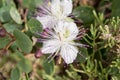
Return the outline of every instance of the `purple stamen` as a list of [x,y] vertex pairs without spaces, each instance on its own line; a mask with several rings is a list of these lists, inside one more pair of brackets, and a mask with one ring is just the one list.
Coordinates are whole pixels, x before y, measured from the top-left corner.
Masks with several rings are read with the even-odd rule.
[[74,18],[75,18],[75,16],[71,14],[67,17]]
[[50,35],[54,35],[53,30],[49,28],[46,28],[45,31],[46,32]]
[[51,7],[47,4],[51,1],[49,0],[45,1],[44,1],[43,5],[39,6],[37,9],[36,15],[41,17],[47,15],[51,15],[51,9],[50,11]]
[[82,35],[77,37],[76,36],[75,40],[82,40],[83,35],[82,37]]
[[48,39],[43,39],[39,38],[38,37],[37,42],[43,42],[47,40]]
[[74,45],[81,47],[89,47],[89,45],[77,43],[74,43]]

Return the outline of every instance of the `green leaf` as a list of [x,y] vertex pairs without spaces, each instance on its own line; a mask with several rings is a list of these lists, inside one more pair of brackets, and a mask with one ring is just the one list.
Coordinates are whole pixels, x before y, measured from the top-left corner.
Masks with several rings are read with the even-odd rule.
[[9,13],[10,7],[8,6],[3,6],[5,7],[1,7],[0,10],[0,21],[5,22],[7,22],[11,20],[11,18]]
[[27,59],[22,59],[22,60],[18,62],[17,66],[20,70],[21,71],[27,73],[31,72],[32,70],[32,65],[31,61],[30,61]]
[[4,0],[4,4],[5,4],[12,7],[16,7],[14,0]]
[[120,16],[120,4],[119,6],[120,0],[113,0],[112,7],[112,16],[113,16],[115,17]]
[[10,14],[13,20],[18,24],[22,24],[22,22],[21,17],[19,13],[15,7],[11,7],[10,12]]
[[10,22],[3,25],[3,27],[8,31],[6,32],[13,33],[14,31],[14,30],[19,28],[21,26],[15,23]]
[[88,52],[86,48],[80,48],[80,54],[78,54],[77,59],[78,62],[83,63],[87,60],[88,56]]
[[73,14],[77,19],[82,20],[86,25],[86,23],[90,23],[93,22],[94,18],[93,11],[92,13],[93,9],[93,8],[86,6],[80,6],[76,8],[75,8],[73,12]]
[[11,71],[11,80],[20,80],[20,72],[18,68],[17,67]]
[[42,31],[42,27],[41,23],[37,20],[33,18],[28,21],[28,26],[30,30],[32,33],[41,32]]
[[22,0],[23,7],[27,8],[31,10],[35,9],[36,7],[40,5],[43,0]]
[[24,57],[22,53],[18,51],[16,51],[16,52],[8,56],[12,58],[11,60],[16,61],[21,61],[19,60],[24,59]]
[[44,0],[35,0],[35,7],[37,7],[42,4]]
[[5,47],[11,40],[12,39],[8,36],[4,36],[6,37],[0,38],[0,49]]
[[54,72],[54,61],[48,62],[49,61],[45,61],[45,63],[43,65],[45,71],[48,75],[52,75]]
[[[34,1],[34,0],[23,0],[22,3],[25,8],[30,8],[30,5],[32,7],[35,6],[32,4],[32,1]],[[34,2],[33,3],[34,3]]]
[[3,3],[2,4],[2,0],[0,0],[0,7],[2,7]]
[[26,53],[29,53],[32,49],[32,42],[29,37],[25,34],[18,30],[15,30],[14,33],[13,33],[16,39],[16,43],[21,50]]
[[109,70],[109,74],[113,75],[120,74],[119,69],[116,67],[111,67]]

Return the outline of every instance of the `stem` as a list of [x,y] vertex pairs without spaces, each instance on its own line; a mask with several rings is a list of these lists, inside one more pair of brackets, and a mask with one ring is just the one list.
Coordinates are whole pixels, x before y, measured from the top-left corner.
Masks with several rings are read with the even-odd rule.
[[29,80],[28,74],[26,72],[25,74],[26,80]]
[[83,73],[87,74],[82,70],[79,70],[73,67],[73,65],[70,65],[71,67],[75,72]]
[[91,42],[89,42],[84,36],[83,38],[88,44],[92,46]]
[[7,32],[7,33],[12,39],[4,48],[4,50],[8,50],[8,48],[12,45],[15,40],[14,36],[11,34]]
[[28,31],[27,20],[28,9],[26,9],[24,15],[23,16],[25,25],[25,29],[21,30],[23,31],[21,32]]
[[95,55],[96,49],[95,37],[93,40],[93,48],[92,59],[93,60]]

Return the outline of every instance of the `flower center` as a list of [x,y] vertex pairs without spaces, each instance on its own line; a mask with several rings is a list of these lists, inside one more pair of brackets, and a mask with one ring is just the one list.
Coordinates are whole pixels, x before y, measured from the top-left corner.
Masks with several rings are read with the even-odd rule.
[[66,29],[63,35],[65,39],[66,38],[69,36],[70,32],[68,29]]
[[59,38],[62,43],[66,41],[66,40],[69,36],[70,35],[70,31],[67,29],[66,28],[64,32],[62,32],[62,31],[58,33],[59,37]]

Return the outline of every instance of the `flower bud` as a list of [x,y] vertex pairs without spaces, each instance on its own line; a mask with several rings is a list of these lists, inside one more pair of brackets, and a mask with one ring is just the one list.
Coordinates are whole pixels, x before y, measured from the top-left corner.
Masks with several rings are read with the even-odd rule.
[[6,30],[4,28],[0,28],[0,37],[5,37],[6,35]]
[[37,58],[40,58],[42,55],[41,49],[38,49],[35,54],[36,59]]

